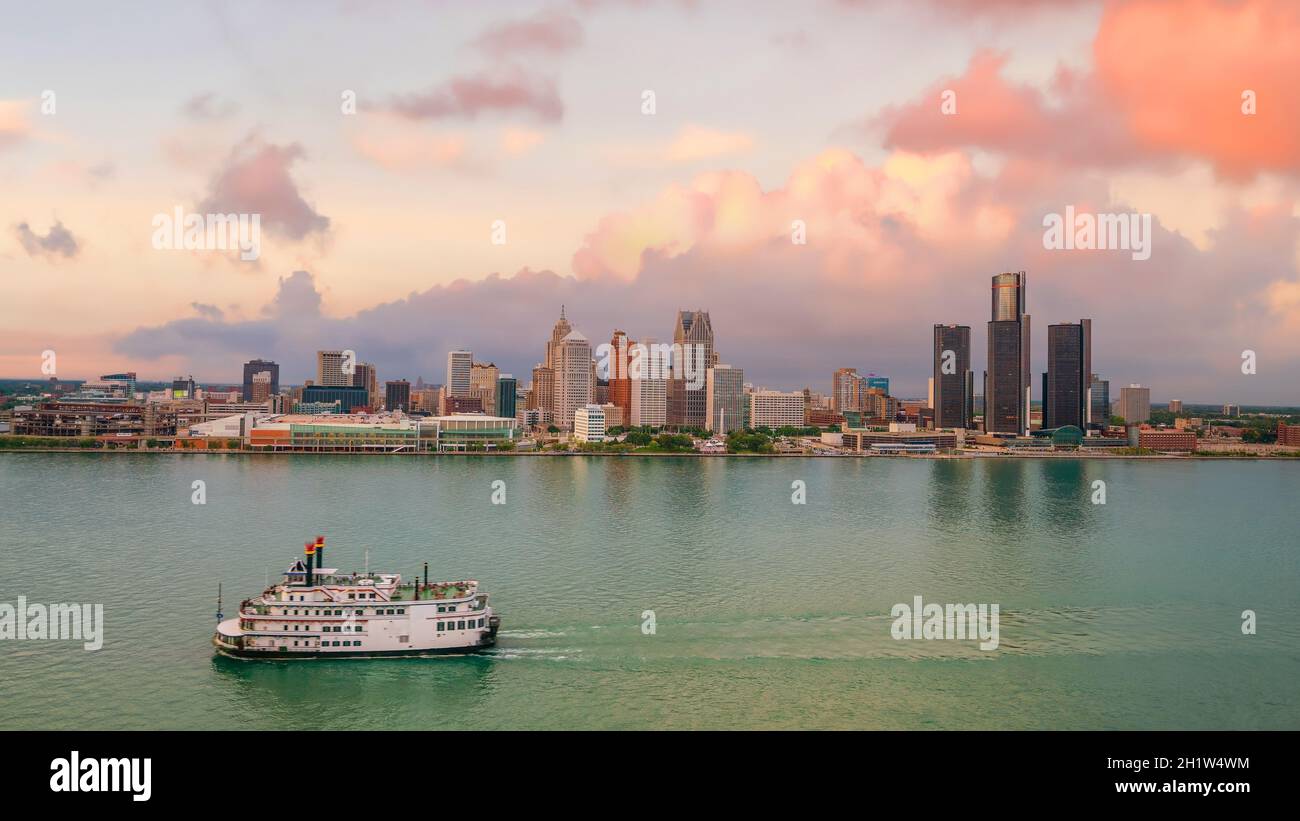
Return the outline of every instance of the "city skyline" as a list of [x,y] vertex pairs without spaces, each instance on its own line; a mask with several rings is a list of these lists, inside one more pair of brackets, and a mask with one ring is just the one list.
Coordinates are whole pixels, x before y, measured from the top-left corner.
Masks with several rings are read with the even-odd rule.
[[[0,374],[27,379],[50,349],[70,379],[134,369],[147,379],[227,379],[227,363],[263,356],[284,364],[286,382],[307,378],[299,363],[319,349],[352,348],[390,373],[437,375],[440,353],[456,347],[522,353],[501,368],[527,374],[537,306],[566,303],[596,341],[615,328],[670,339],[665,314],[710,305],[731,359],[756,383],[796,389],[835,358],[896,377],[896,395],[925,396],[927,368],[915,366],[936,322],[977,323],[981,299],[964,284],[987,272],[1029,270],[1038,328],[1088,315],[1100,323],[1093,356],[1121,381],[1149,384],[1168,397],[1287,405],[1300,385],[1300,121],[1296,121],[1300,11],[1293,4],[1074,0],[1007,11],[1006,5],[823,3],[801,11],[755,5],[740,24],[725,4],[524,3],[490,11],[452,5],[434,19],[397,6],[367,16],[339,7],[313,14],[313,43],[287,55],[269,32],[299,25],[294,10],[166,7],[109,40],[88,40],[67,54],[42,37],[58,12],[36,7],[0,36],[0,171],[8,195],[0,205],[0,259],[12,284],[0,309]],[[257,256],[151,246],[153,218],[175,211],[257,213],[263,231]],[[1048,244],[1047,223],[1086,219],[1128,216],[1145,228],[1142,253]],[[168,29],[207,33],[186,45],[186,71],[160,76],[150,59]],[[728,65],[716,84],[698,81],[722,48],[762,57]],[[88,6],[80,39],[111,26],[112,10]],[[1027,368],[1035,383],[1048,364],[1038,345]],[[1241,373],[1243,351],[1257,353],[1256,373]],[[386,54],[419,54],[390,72]],[[1171,76],[1161,65],[1195,66]]]
[[[941,427],[952,427],[954,419],[969,422],[976,415],[970,407],[975,395],[985,400],[987,395],[976,386],[989,384],[987,369],[981,382],[976,380],[971,355],[973,348],[969,325],[936,323],[931,327],[933,334],[931,351],[933,370],[926,392],[916,396],[890,392],[890,374],[858,373],[858,366],[839,366],[823,384],[817,377],[806,380],[798,387],[766,384],[746,379],[745,384],[759,390],[795,391],[813,389],[824,396],[834,409],[841,400],[839,380],[842,374],[850,375],[864,392],[869,386],[884,384],[884,395],[910,400],[928,399]],[[1055,396],[1048,379],[1054,363],[1055,334],[1072,327],[1079,336],[1077,356],[1073,364],[1079,385],[1071,401],[1078,403],[1077,416],[1087,418],[1095,402],[1109,404],[1109,398],[1102,394],[1091,396],[1092,379],[1107,375],[1097,373],[1090,353],[1092,344],[1091,319],[1083,319],[1076,323],[1056,323],[1048,327],[1048,338],[1042,342],[1046,364],[1039,380],[1035,380],[1032,371],[1014,379],[1026,393],[1014,402],[1024,415],[1013,425],[1004,427],[1003,432],[1028,431],[1029,407],[1039,406],[1047,423],[1049,396]],[[315,370],[300,382],[286,381],[285,386],[347,387],[364,386],[375,380],[379,366],[371,362],[355,362],[356,376],[342,376],[345,350],[319,350],[314,351]],[[992,275],[992,317],[1019,317],[1001,320],[1029,324],[1026,271]],[[533,389],[538,369],[547,369],[554,381],[554,357],[559,357],[563,341],[571,337],[591,356],[593,379],[598,361],[597,349],[566,316],[566,306],[561,305],[559,315],[543,348],[543,360],[524,372],[532,374],[532,380],[518,387]],[[494,364],[475,362],[473,349],[459,347],[446,351],[446,381],[432,384],[444,388],[450,396],[469,396],[471,372],[486,369],[493,371],[492,384],[496,385],[496,375],[511,376]],[[708,310],[677,310],[674,337],[678,345],[697,337],[688,335],[692,319],[702,318],[696,329],[705,328],[697,343],[706,350],[707,367],[733,367],[720,361],[714,349],[712,323]],[[277,386],[282,363],[260,357],[239,364],[244,374],[242,385],[246,392],[251,389],[251,375],[264,366],[272,368]],[[238,386],[242,383],[221,379],[197,379],[189,374],[164,378],[140,378],[144,383],[188,379],[199,385]],[[701,421],[688,416],[684,397],[675,412],[671,405],[672,385],[679,377],[667,380],[670,402],[668,416],[679,420],[677,424],[697,425]],[[1024,353],[1019,346],[1025,343],[1030,359],[1034,360],[1032,339],[1026,328],[1022,330],[1017,327],[1012,335],[1018,345],[1011,358],[1020,363]],[[619,357],[616,346],[620,336],[628,345],[637,344],[624,330],[614,329],[611,341],[611,366],[617,373]],[[945,379],[954,380],[947,390],[963,390],[960,383],[968,383],[959,402],[944,412]],[[1197,404],[1242,403],[1238,401],[1215,398],[1189,399],[1171,396],[1163,401]],[[954,373],[946,377],[942,376],[943,358],[948,348],[954,351]],[[584,387],[569,402],[569,414],[584,402],[590,391]],[[709,391],[706,386],[689,392],[698,395],[702,411]],[[987,339],[992,357],[993,330],[1000,321],[996,319],[987,323],[990,330]],[[92,380],[97,377],[65,377],[70,381]],[[0,377],[15,379],[28,378],[35,382],[43,381],[43,377]],[[547,397],[553,393],[554,385],[541,388]],[[652,344],[656,338],[652,335],[644,337],[644,345]],[[1149,391],[1152,386],[1131,381],[1133,387],[1140,386]],[[407,380],[404,374],[399,380],[382,379],[381,383]],[[489,404],[496,408],[498,401],[494,394]],[[601,378],[608,384],[614,385],[618,380]],[[517,353],[509,352],[505,358],[518,357]],[[453,385],[453,370],[459,386]],[[546,399],[544,407],[550,407],[551,399]],[[857,400],[853,400],[852,409],[857,409]],[[1004,293],[1014,293],[1009,300]]]

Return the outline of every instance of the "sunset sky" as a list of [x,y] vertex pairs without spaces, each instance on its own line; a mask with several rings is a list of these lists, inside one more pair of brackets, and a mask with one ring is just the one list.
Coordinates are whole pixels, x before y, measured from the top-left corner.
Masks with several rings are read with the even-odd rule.
[[[848,366],[893,377],[895,395],[924,396],[934,322],[971,324],[975,372],[983,370],[990,275],[1027,270],[1035,373],[1045,369],[1047,324],[1093,318],[1095,369],[1113,385],[1150,384],[1153,399],[1300,405],[1300,3],[1211,1],[745,2],[186,2],[38,3],[6,16],[0,48],[0,377],[39,377],[42,350],[53,349],[66,379],[132,369],[148,380],[192,373],[199,381],[238,383],[242,361],[259,356],[280,361],[285,384],[313,376],[317,348],[352,348],[384,378],[443,382],[447,349],[463,346],[526,380],[563,302],[572,325],[599,343],[619,327],[636,339],[670,340],[677,308],[710,310],[722,361],[745,369],[747,381],[771,387],[828,390],[832,370]],[[179,206],[187,211],[261,213],[261,258],[249,263],[233,252],[154,249],[152,219]],[[1071,207],[1079,213],[1151,213],[1154,235],[1150,260],[1134,260],[1127,250],[1044,250],[1043,218]],[[1241,373],[1242,351],[1257,352],[1258,373]],[[791,242],[792,221],[807,224],[807,244]],[[505,244],[491,242],[495,220],[505,221]],[[654,91],[655,113],[643,113],[643,91]],[[342,111],[346,91],[355,92],[356,114]],[[957,112],[940,110],[948,90]]]

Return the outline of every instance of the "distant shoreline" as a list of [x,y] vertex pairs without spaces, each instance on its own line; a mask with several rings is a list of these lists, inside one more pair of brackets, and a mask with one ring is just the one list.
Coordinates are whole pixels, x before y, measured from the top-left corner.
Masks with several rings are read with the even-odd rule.
[[547,458],[551,457],[654,458],[861,459],[890,458],[933,460],[1016,459],[1062,459],[1214,461],[1236,460],[1277,461],[1300,461],[1300,452],[1277,454],[1230,453],[1218,454],[1118,454],[1103,452],[1076,451],[1053,453],[1008,453],[986,452],[938,453],[846,453],[842,454],[792,453],[717,453],[683,452],[679,453],[575,451],[441,451],[395,452],[339,451],[271,451],[208,449],[62,448],[25,447],[21,448],[0,448],[0,453],[87,454],[136,454],[186,456],[249,456],[270,457],[291,456],[456,457]]

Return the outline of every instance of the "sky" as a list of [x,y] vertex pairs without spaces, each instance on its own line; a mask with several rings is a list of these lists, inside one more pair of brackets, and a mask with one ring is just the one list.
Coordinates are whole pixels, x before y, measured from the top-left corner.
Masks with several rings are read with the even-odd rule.
[[[45,351],[55,351],[58,377],[77,379],[129,369],[150,380],[192,374],[203,383],[238,383],[246,359],[278,360],[285,384],[314,377],[316,349],[352,349],[384,379],[444,381],[447,350],[462,347],[527,381],[563,304],[573,326],[598,343],[620,328],[636,339],[670,340],[677,309],[709,310],[720,356],[758,386],[826,391],[837,367],[891,376],[895,395],[924,397],[934,323],[970,324],[976,374],[984,368],[991,275],[1026,271],[1035,375],[1046,368],[1046,325],[1092,318],[1094,368],[1113,385],[1148,384],[1154,399],[1300,405],[1300,4],[1259,0],[984,0],[753,2],[570,0],[566,2],[179,2],[31,4],[0,29],[0,377],[39,378]],[[256,260],[224,248],[166,248],[155,227],[179,208],[183,214],[258,214],[261,236]],[[1044,220],[1067,214],[1149,216],[1149,256],[1127,248],[1046,248]]]

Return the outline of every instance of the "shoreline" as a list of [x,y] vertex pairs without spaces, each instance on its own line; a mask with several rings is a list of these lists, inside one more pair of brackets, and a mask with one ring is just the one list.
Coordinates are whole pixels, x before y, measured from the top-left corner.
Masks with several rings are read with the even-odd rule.
[[1102,452],[1018,453],[976,452],[924,454],[912,453],[717,453],[683,452],[679,453],[575,451],[432,451],[410,452],[339,451],[262,451],[238,449],[203,449],[72,448],[25,448],[0,448],[0,454],[16,453],[69,454],[136,454],[186,456],[190,455],[278,457],[285,456],[452,457],[529,457],[680,458],[816,459],[868,459],[883,458],[927,460],[1024,459],[1063,459],[1215,461],[1233,460],[1276,461],[1300,461],[1300,453],[1280,454],[1227,453],[1221,454],[1117,454]]

